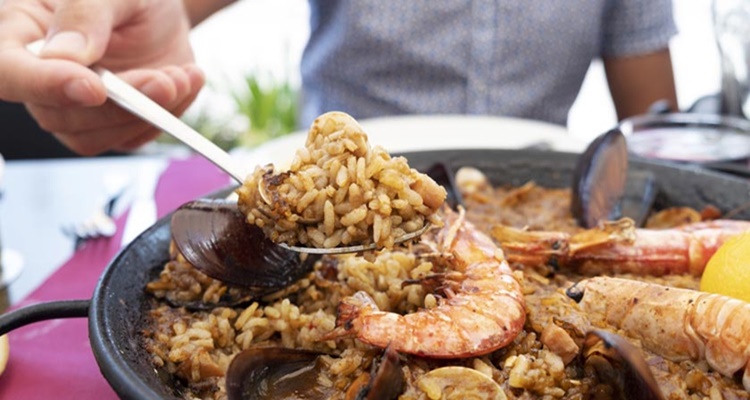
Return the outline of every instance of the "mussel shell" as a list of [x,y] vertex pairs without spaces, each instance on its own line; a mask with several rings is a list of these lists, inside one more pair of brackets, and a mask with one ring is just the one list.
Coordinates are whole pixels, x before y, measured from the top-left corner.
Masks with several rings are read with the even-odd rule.
[[620,397],[624,399],[663,400],[664,396],[639,348],[633,345],[617,334],[602,330],[592,330],[587,333],[584,339],[582,354],[586,360],[595,357],[604,357],[612,366],[612,370],[616,371],[617,377],[608,376],[615,381],[610,383],[619,391]]
[[577,161],[573,176],[572,189],[571,211],[581,227],[594,228],[601,219],[617,219],[610,215],[623,197],[626,185],[628,162],[627,144],[624,136],[619,129],[613,129],[601,135],[591,142],[587,148]]
[[632,218],[637,227],[642,227],[646,221],[653,207],[658,189],[656,179],[653,173],[649,171],[638,170],[634,171],[629,171],[624,194],[619,207],[614,210],[614,214],[610,214],[610,219],[615,220],[624,217]]
[[332,388],[324,388],[317,384],[320,366],[318,359],[323,353],[307,350],[276,347],[247,349],[236,355],[230,364],[226,374],[226,391],[229,400],[304,398],[316,398],[325,399],[330,397]]
[[261,229],[253,225],[248,224],[235,203],[224,200],[202,199],[187,203],[179,208],[173,215],[171,223],[172,238],[185,259],[197,269],[211,277],[226,283],[252,289],[259,295],[271,292],[287,286],[311,271],[315,262],[319,257],[312,255],[302,255],[279,246],[267,239]]
[[385,350],[382,359],[377,365],[373,363],[373,369],[371,373],[369,381],[365,388],[358,393],[355,400],[393,400],[398,398],[403,392],[406,383],[398,352],[389,345]]
[[[270,399],[328,399],[337,389],[319,384],[318,379],[324,364],[320,362],[320,358],[324,353],[301,349],[293,349],[277,347],[267,347],[263,348],[252,348],[239,353],[231,362],[226,374],[226,391],[229,400]],[[346,399],[359,400],[395,400],[404,392],[405,379],[397,350],[387,347],[379,363],[374,363],[369,378],[365,374],[367,385],[357,386],[355,381],[347,392]]]

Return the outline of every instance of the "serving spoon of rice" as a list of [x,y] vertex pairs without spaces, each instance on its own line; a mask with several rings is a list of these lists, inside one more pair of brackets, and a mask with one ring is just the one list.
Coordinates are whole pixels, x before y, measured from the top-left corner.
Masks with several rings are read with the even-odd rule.
[[[229,154],[158,104],[110,71],[100,66],[91,66],[92,70],[99,75],[106,90],[108,98],[123,108],[182,142],[221,169],[241,185],[248,174]],[[328,248],[322,248],[295,246],[279,243],[280,246],[299,253],[332,254],[355,253],[380,248],[376,243]],[[420,229],[393,239],[395,243],[400,243],[415,239],[428,230],[431,225],[427,223]],[[27,50],[38,56],[44,45],[44,40],[39,40],[26,45]]]

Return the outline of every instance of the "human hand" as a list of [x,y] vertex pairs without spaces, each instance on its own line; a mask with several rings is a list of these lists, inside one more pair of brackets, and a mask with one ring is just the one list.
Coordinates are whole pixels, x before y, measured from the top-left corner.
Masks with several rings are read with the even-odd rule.
[[[195,65],[188,39],[190,26],[181,0],[0,0],[0,99],[24,103],[42,128],[51,132],[63,143],[78,153],[92,155],[111,149],[125,151],[134,149],[156,137],[159,131],[106,99],[106,93],[99,76],[86,67],[96,63],[114,72],[174,114],[180,115],[195,98],[204,82],[203,75]],[[48,39],[38,58],[25,49],[25,45],[43,38]]]

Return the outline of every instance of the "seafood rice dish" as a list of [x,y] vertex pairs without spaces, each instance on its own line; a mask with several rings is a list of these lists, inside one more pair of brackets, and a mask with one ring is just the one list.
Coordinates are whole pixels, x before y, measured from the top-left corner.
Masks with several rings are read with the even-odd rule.
[[[750,303],[697,291],[702,267],[725,239],[750,230],[750,222],[725,220],[712,210],[669,209],[654,213],[644,227],[635,227],[631,220],[608,221],[588,231],[578,227],[570,213],[570,190],[539,187],[532,182],[516,187],[491,185],[479,170],[464,168],[456,173],[456,185],[463,198],[463,206],[443,206],[423,218],[440,218],[417,242],[367,253],[322,256],[300,280],[273,292],[227,305],[225,300],[244,289],[207,276],[194,267],[172,245],[170,260],[146,289],[153,299],[142,338],[156,369],[171,377],[175,392],[185,399],[265,398],[376,399],[587,399],[592,398],[749,399],[750,383]],[[200,308],[175,306],[179,299],[202,303]]]

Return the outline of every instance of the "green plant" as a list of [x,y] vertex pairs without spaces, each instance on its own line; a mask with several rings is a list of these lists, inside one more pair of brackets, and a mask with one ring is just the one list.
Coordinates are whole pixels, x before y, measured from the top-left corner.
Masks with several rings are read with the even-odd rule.
[[264,84],[259,78],[259,74],[248,74],[245,78],[245,86],[244,90],[232,93],[235,103],[240,114],[245,116],[248,121],[248,130],[238,139],[238,145],[247,146],[255,146],[268,140],[290,133],[296,129],[299,95],[299,89],[294,87],[288,79],[281,81],[266,79]]
[[[233,117],[216,117],[214,112],[206,105],[197,112],[183,117],[185,122],[224,150],[229,150],[236,147],[254,147],[268,140],[293,132],[296,128],[299,97],[299,88],[288,79],[280,80],[270,78],[267,74],[262,74],[265,79],[261,79],[261,73],[251,72],[245,76],[240,87],[229,91],[228,95],[232,100],[237,114]],[[163,135],[158,140],[162,143],[178,143],[171,136]]]

